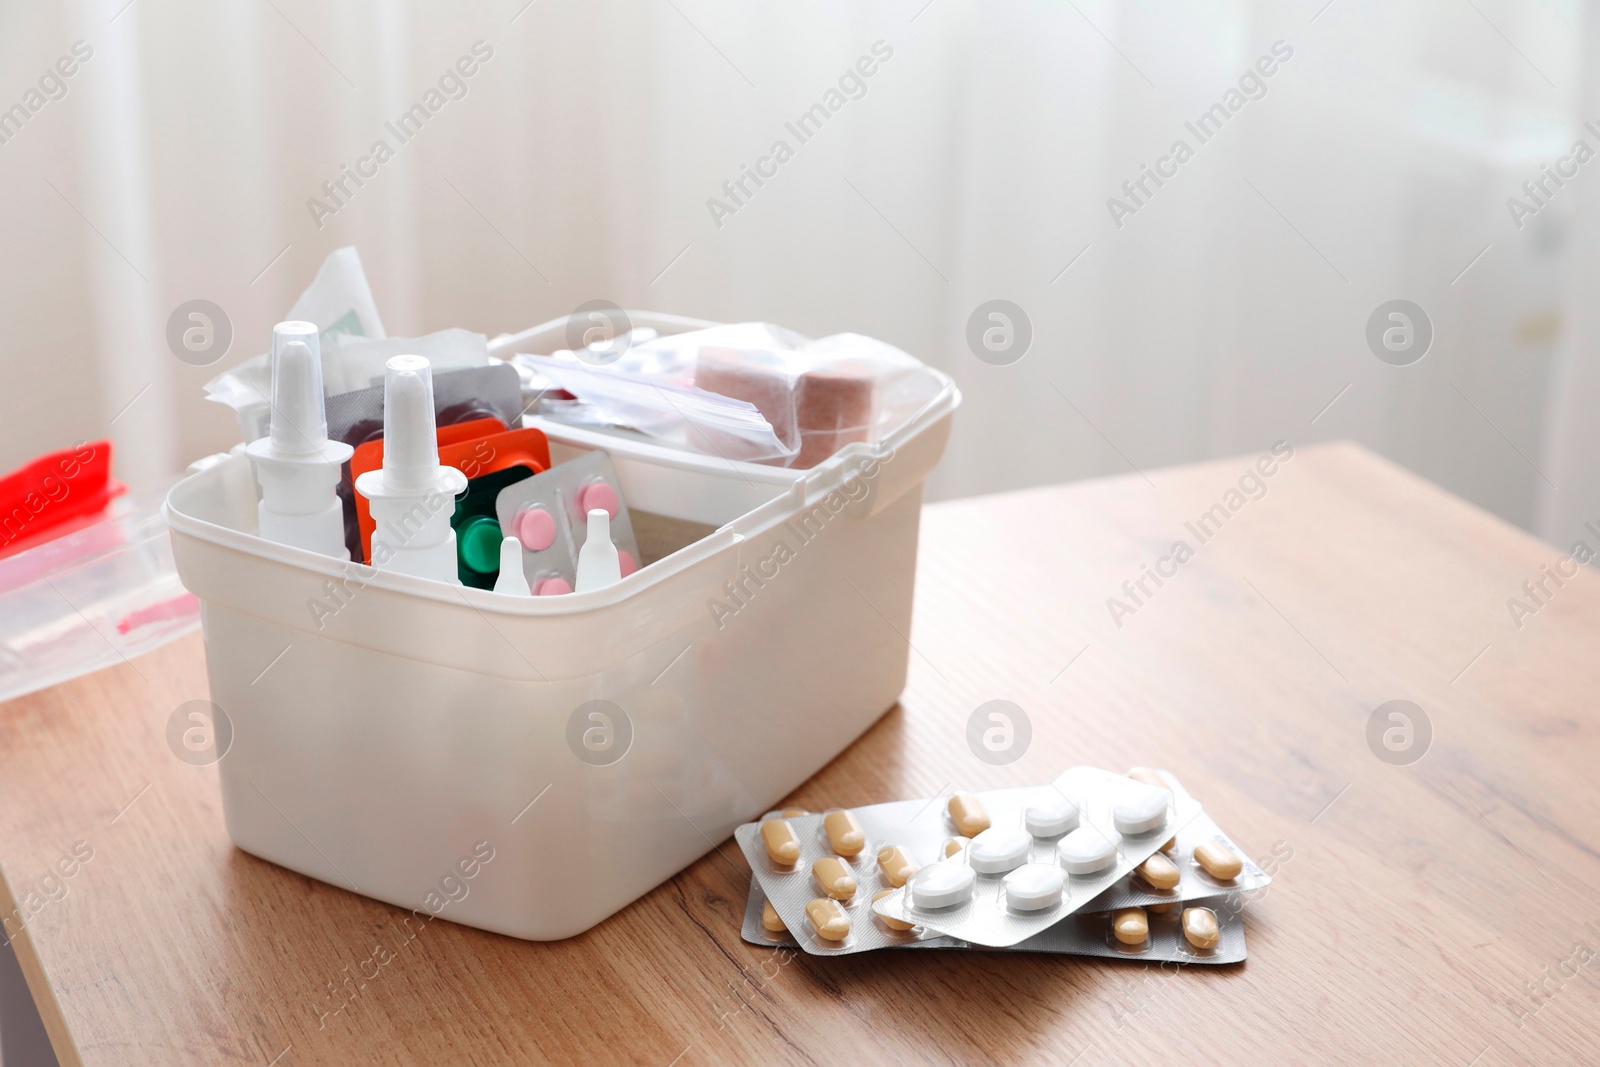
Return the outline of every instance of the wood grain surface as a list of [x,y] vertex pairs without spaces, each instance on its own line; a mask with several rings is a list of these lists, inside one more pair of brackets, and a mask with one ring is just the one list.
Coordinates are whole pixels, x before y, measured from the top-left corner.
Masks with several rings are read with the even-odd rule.
[[[233,849],[224,830],[215,771],[175,760],[163,735],[173,708],[208,694],[200,637],[0,707],[0,906],[33,914],[8,928],[63,1065],[121,1064],[756,1063],[1426,1063],[1491,1065],[1600,1062],[1600,797],[1595,696],[1600,692],[1600,582],[1585,570],[1516,621],[1506,603],[1566,555],[1351,445],[1299,450],[1232,498],[1256,457],[931,506],[925,513],[908,687],[899,706],[791,798],[810,809],[931,795],[952,784],[977,788],[1044,782],[1072,763],[1170,768],[1253,857],[1280,855],[1275,884],[1246,911],[1250,958],[1243,966],[1165,972],[1130,962],[995,953],[887,952],[824,959],[744,945],[739,936],[749,870],[730,841],[594,930],[565,942],[536,945],[436,921],[409,938],[400,911],[270,865]],[[1031,747],[1007,767],[979,762],[964,742],[968,715],[988,699],[1013,700],[1031,719]],[[1432,724],[1431,747],[1408,767],[1381,762],[1366,740],[1370,714],[1394,698],[1416,702]],[[1195,553],[1117,625],[1106,603],[1182,539]],[[1228,502],[1239,504],[1203,544],[1185,524]],[[348,998],[329,995],[352,975],[376,972]]]

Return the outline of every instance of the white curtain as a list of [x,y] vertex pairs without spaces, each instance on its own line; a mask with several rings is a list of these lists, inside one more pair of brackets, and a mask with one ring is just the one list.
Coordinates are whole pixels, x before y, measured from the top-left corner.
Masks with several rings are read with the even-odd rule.
[[[1578,265],[1593,254],[1577,205],[1594,199],[1588,169],[1519,230],[1504,202],[1582,134],[1586,38],[1578,6],[1434,3],[984,3],[956,0],[765,6],[718,0],[350,4],[79,1],[75,6],[0,13],[0,53],[13,95],[79,38],[95,55],[0,153],[1,308],[10,324],[0,466],[83,437],[113,436],[122,475],[144,486],[234,439],[230,414],[200,399],[201,382],[255,352],[331,248],[358,245],[391,334],[462,325],[495,334],[563,314],[589,298],[720,319],[770,319],[815,335],[850,329],[880,336],[955,374],[967,397],[934,495],[965,495],[1341,437],[1354,438],[1514,521],[1566,540],[1575,512],[1600,510],[1600,474],[1567,476],[1600,402]],[[163,340],[171,309],[194,297],[221,304],[237,332],[232,351],[213,368],[180,364]],[[1363,340],[1372,309],[1395,297],[1421,304],[1436,328],[1432,352],[1409,368],[1379,363]],[[981,363],[965,344],[967,317],[989,299],[1014,301],[1032,321],[1032,349],[1010,367]],[[494,55],[403,145],[386,129],[480,41]],[[1223,99],[1276,43],[1293,53],[1204,145],[1185,126]],[[306,203],[386,137],[395,153],[319,229]],[[1118,228],[1106,204],[1183,137],[1195,153]],[[893,50],[804,144],[787,128],[875,51]],[[719,220],[707,205],[782,139],[794,153]]]

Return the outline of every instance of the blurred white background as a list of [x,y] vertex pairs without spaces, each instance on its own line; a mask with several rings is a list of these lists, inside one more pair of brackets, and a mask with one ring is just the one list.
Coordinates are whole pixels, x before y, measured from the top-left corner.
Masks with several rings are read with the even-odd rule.
[[[79,40],[93,55],[0,146],[0,469],[83,438],[113,437],[122,478],[146,490],[239,435],[229,411],[202,399],[202,382],[255,353],[332,248],[358,245],[391,336],[461,325],[492,334],[556,318],[589,299],[724,320],[768,319],[816,336],[850,329],[879,336],[954,374],[967,394],[950,451],[929,490],[938,499],[1335,438],[1353,438],[1509,519],[1564,544],[1600,512],[1600,481],[1588,434],[1600,411],[1594,307],[1600,162],[1584,167],[1518,228],[1506,201],[1583,139],[1600,151],[1595,13],[1575,0],[1297,0],[1285,3],[818,1],[787,6],[680,0],[313,3],[309,0],[81,0],[0,7],[0,108],[12,106]],[[1135,215],[1114,223],[1106,201],[1168,149],[1279,40],[1293,56]],[[172,356],[163,337],[171,310],[194,297],[216,301],[232,319],[236,340],[221,364],[192,368]],[[1380,363],[1364,340],[1369,314],[1394,297],[1416,301],[1434,323],[1432,351],[1411,367]],[[966,321],[982,301],[1011,300],[1032,320],[1033,344],[1020,363],[990,367],[966,347]],[[405,145],[387,128],[481,40],[494,54]],[[893,54],[803,146],[786,129],[879,41]],[[382,138],[395,154],[320,228],[306,202]],[[733,214],[715,220],[706,202],[783,138],[796,153]]]

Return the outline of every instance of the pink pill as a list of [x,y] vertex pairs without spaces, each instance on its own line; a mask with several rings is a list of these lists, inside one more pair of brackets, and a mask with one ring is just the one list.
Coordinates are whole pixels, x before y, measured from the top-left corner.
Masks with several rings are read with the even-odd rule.
[[618,495],[610,485],[604,482],[595,482],[584,487],[579,494],[580,509],[585,515],[591,510],[598,509],[606,511],[609,517],[614,519],[617,515],[620,507]]
[[563,578],[557,577],[541,579],[534,590],[535,595],[541,596],[569,594],[574,590]]
[[625,577],[638,570],[638,564],[631,554],[624,550],[619,550],[618,555],[621,576]]
[[533,507],[519,513],[515,519],[515,533],[522,545],[529,551],[542,551],[550,547],[554,542],[556,529],[554,519],[550,512],[542,507]]

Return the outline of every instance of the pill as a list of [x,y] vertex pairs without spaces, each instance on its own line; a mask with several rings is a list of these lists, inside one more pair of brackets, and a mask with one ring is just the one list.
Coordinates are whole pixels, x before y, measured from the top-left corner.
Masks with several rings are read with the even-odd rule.
[[887,846],[877,852],[877,862],[885,881],[894,887],[903,886],[909,878],[917,872],[918,866],[904,848],[897,846]]
[[1144,861],[1136,870],[1141,879],[1155,889],[1164,890],[1175,888],[1181,880],[1181,875],[1177,866],[1164,854],[1157,852]]
[[956,793],[949,799],[947,807],[951,818],[959,834],[972,838],[990,827],[990,818],[981,801],[974,795],[967,793]]
[[854,856],[860,853],[864,847],[866,839],[864,831],[855,816],[849,810],[835,809],[828,812],[824,817],[823,826],[831,846],[836,853],[843,856]]
[[808,815],[811,813],[806,809],[797,807],[785,808],[779,813],[783,819],[787,819]]
[[619,570],[622,577],[626,577],[638,570],[638,564],[634,557],[627,551],[620,549],[618,551]]
[[1065,876],[1061,868],[1053,864],[1029,863],[1017,868],[1009,873],[1004,880],[1007,903],[1010,908],[1021,911],[1037,911],[1053,907],[1061,900],[1065,884]]
[[1146,910],[1153,913],[1166,915],[1179,907],[1181,902],[1177,901],[1169,901],[1161,903],[1145,905]]
[[799,859],[800,847],[796,835],[784,818],[764,820],[760,825],[760,834],[769,857],[774,863],[785,866],[791,865]]
[[974,870],[966,864],[945,859],[919,871],[909,884],[913,905],[918,908],[942,908],[966,903],[972,898],[976,879]]
[[957,836],[948,839],[944,844],[943,851],[945,858],[951,858],[962,852],[970,843],[970,839],[962,836]]
[[1116,859],[1116,846],[1097,830],[1089,826],[1082,826],[1067,835],[1057,846],[1058,855],[1061,866],[1071,875],[1090,875],[1114,866]]
[[562,577],[548,577],[539,580],[534,589],[534,594],[539,596],[560,595],[570,594],[573,590],[571,585]]
[[1127,777],[1151,786],[1165,790],[1170,792],[1170,788],[1164,779],[1155,771],[1149,768],[1137,767],[1128,772]]
[[518,539],[527,550],[536,552],[548,549],[555,540],[556,528],[554,519],[549,511],[538,505],[518,513],[513,520],[513,530]]
[[781,933],[786,931],[786,926],[776,912],[770,901],[764,901],[761,920],[763,928],[772,933]]
[[615,490],[606,482],[595,482],[583,487],[578,494],[580,509],[585,515],[591,510],[598,509],[606,511],[610,519],[616,519],[619,509],[619,499]]
[[1024,821],[1027,832],[1034,836],[1047,838],[1060,836],[1076,828],[1079,824],[1079,810],[1076,804],[1064,797],[1054,795],[1029,805],[1025,810]]
[[[908,931],[914,929],[914,924],[882,915],[878,915],[879,920],[890,929],[898,931]],[[874,894],[872,898],[874,904],[890,894],[895,890],[889,889],[883,889]]]
[[812,868],[813,876],[818,885],[827,896],[840,900],[845,900],[853,896],[857,888],[855,880],[849,868],[844,861],[834,856],[825,856],[815,861]]
[[1195,845],[1194,852],[1194,859],[1209,875],[1220,881],[1231,881],[1242,871],[1242,862],[1237,854],[1221,842],[1214,840],[1206,840]]
[[1160,851],[1169,853],[1176,847],[1177,841],[1176,837],[1173,836],[1160,846]]
[[817,935],[826,940],[838,942],[848,936],[850,928],[849,918],[843,907],[837,901],[826,898],[816,898],[806,903],[806,915]]
[[1121,789],[1113,805],[1113,824],[1118,832],[1126,834],[1143,834],[1160,828],[1165,824],[1167,805],[1170,795],[1165,791],[1140,784],[1129,784]]
[[978,834],[967,848],[968,861],[974,871],[983,874],[1001,874],[1019,867],[1027,861],[1032,842],[1032,836],[1022,829],[993,827]]
[[1181,923],[1185,938],[1198,949],[1207,950],[1215,948],[1219,941],[1220,935],[1217,917],[1211,909],[1198,907],[1185,909],[1182,914]]
[[1118,910],[1112,913],[1112,928],[1114,937],[1118,942],[1129,945],[1141,945],[1148,939],[1148,921],[1145,911],[1139,907],[1132,907]]

